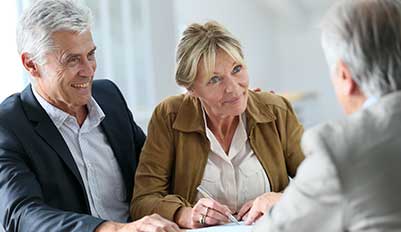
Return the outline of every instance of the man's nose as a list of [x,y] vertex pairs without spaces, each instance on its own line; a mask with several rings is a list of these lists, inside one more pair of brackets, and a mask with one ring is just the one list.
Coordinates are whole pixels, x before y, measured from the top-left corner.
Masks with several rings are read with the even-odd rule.
[[94,75],[96,64],[95,65],[94,61],[90,61],[86,59],[82,61],[81,67],[79,73],[80,76],[91,77]]

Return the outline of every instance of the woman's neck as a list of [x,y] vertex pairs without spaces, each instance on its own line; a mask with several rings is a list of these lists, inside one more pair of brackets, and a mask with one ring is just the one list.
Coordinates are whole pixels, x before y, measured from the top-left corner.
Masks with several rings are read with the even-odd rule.
[[226,153],[227,154],[228,154],[233,137],[239,122],[239,117],[241,116],[234,116],[216,117],[206,114],[206,118],[208,127],[214,135]]

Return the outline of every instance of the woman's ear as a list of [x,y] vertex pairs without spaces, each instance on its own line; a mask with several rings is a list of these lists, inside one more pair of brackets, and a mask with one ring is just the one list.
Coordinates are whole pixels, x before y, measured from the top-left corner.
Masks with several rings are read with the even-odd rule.
[[187,88],[187,94],[192,95],[190,96],[195,96],[195,94],[193,86],[191,86]]
[[40,77],[39,67],[37,63],[33,61],[28,53],[25,52],[21,54],[21,60],[24,67],[29,73],[30,75],[31,76],[35,78]]

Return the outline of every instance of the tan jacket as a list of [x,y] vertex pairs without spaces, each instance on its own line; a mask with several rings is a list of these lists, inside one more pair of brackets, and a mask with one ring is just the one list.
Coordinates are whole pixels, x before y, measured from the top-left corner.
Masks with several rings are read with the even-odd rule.
[[[131,205],[131,215],[135,220],[149,214],[156,213],[174,222],[174,215],[181,206],[194,206],[197,192],[196,188],[201,182],[210,150],[210,145],[206,135],[201,105],[197,98],[189,95],[180,95],[167,98],[157,106],[152,116],[148,129],[148,136],[142,151],[139,164],[136,173],[134,193]],[[249,91],[248,105],[246,110],[247,130],[251,147],[261,163],[269,179],[272,191],[277,192],[282,191],[289,183],[288,176],[294,177],[298,166],[304,158],[300,145],[300,140],[304,129],[297,119],[288,101],[282,97],[268,93],[256,93]]]

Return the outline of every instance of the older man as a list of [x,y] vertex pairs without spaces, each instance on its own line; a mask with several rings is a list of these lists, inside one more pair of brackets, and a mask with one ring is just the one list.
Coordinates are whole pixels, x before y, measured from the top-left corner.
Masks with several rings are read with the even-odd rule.
[[96,67],[95,48],[91,33],[91,15],[89,9],[69,0],[41,0],[35,2],[24,14],[18,27],[17,38],[18,47],[23,65],[31,77],[31,84],[20,93],[11,96],[0,105],[0,222],[6,231],[173,231],[177,231],[179,227],[155,214],[129,224],[129,203],[132,196],[134,174],[145,136],[141,129],[137,126],[127,105],[119,90],[112,82],[105,80],[94,81],[93,78]]
[[[401,231],[401,171],[401,39],[401,0],[343,0],[336,4],[322,21],[322,44],[331,68],[332,80],[336,94],[346,113],[351,115],[344,120],[321,125],[305,133],[302,143],[306,158],[298,170],[296,178],[285,191],[282,198],[254,227],[254,232],[299,231]],[[264,211],[269,203],[261,197],[254,202],[254,206],[249,216],[250,221]]]

